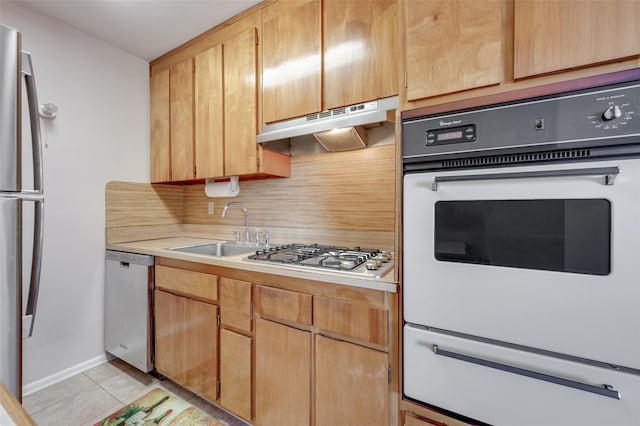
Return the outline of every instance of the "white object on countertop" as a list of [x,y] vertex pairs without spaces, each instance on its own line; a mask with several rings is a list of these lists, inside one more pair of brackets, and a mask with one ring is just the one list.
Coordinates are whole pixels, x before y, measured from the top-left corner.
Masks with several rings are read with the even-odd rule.
[[239,193],[239,176],[231,176],[229,182],[214,182],[213,179],[206,179],[205,189],[205,193],[208,197],[212,198],[217,197],[236,197]]

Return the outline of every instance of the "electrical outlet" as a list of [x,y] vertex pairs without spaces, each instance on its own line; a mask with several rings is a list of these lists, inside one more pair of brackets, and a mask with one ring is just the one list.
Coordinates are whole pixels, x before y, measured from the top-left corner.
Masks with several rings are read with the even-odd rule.
[[213,215],[214,213],[214,203],[213,201],[209,201],[207,205],[208,209],[208,213],[209,215]]

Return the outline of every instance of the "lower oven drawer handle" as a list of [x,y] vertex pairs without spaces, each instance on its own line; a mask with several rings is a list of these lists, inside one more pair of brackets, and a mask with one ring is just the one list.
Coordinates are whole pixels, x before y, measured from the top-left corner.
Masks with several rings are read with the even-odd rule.
[[439,183],[461,181],[488,180],[527,178],[560,177],[573,176],[597,176],[601,175],[605,176],[605,185],[613,185],[615,178],[620,172],[618,167],[604,167],[602,168],[589,168],[579,169],[557,170],[506,173],[484,174],[461,175],[449,176],[439,176],[434,178],[432,185],[432,190],[437,192]]
[[610,398],[620,400],[621,398],[620,392],[616,391],[609,385],[604,385],[601,387],[587,384],[525,369],[458,353],[440,349],[437,345],[433,345],[433,351],[435,354],[487,367],[544,381],[596,394]]

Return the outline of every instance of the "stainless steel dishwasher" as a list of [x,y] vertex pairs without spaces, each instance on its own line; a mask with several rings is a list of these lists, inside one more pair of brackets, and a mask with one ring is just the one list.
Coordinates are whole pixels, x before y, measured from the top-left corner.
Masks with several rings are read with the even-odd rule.
[[104,342],[106,351],[145,372],[153,371],[154,352],[153,337],[153,304],[154,282],[154,256],[107,250],[106,255],[105,316],[105,335]]

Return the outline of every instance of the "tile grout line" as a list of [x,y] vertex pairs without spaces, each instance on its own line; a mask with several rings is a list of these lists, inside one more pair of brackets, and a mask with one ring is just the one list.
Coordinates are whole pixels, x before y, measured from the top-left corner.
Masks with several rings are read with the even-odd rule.
[[[88,389],[96,383],[88,376],[83,372],[71,377],[83,375],[91,381],[86,387],[82,387],[71,394],[65,395],[64,397],[57,400],[54,400],[50,403],[33,412],[27,412],[32,417],[53,406],[63,401],[72,399]],[[63,382],[59,382],[49,387],[45,388],[38,391],[30,395],[36,395],[42,392],[51,392],[51,387],[53,387],[57,384]]]

